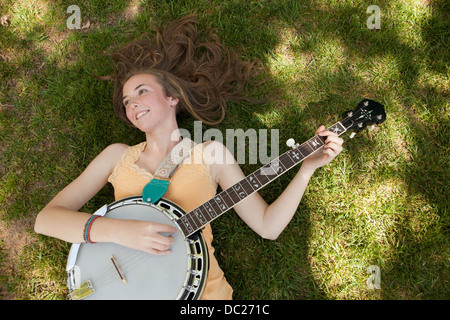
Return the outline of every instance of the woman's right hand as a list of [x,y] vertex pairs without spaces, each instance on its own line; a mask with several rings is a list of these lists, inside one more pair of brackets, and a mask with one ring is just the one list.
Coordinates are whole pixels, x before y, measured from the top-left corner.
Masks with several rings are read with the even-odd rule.
[[[156,255],[166,255],[171,253],[170,248],[175,239],[173,235],[178,230],[174,227],[169,225],[152,222],[133,220],[124,220],[103,218],[95,221],[92,226],[91,231],[91,237],[92,241],[97,242],[95,236],[102,229],[102,225],[106,226],[106,222],[109,226],[109,239],[113,242],[123,246]],[[115,226],[111,229],[111,222]],[[97,239],[103,241],[106,239]]]

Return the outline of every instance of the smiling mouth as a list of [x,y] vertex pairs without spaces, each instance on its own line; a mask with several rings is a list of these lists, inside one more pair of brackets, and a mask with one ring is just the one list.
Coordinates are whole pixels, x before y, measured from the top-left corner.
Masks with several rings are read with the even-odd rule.
[[138,120],[143,116],[149,113],[151,111],[147,110],[146,110],[139,112],[136,116],[136,120]]

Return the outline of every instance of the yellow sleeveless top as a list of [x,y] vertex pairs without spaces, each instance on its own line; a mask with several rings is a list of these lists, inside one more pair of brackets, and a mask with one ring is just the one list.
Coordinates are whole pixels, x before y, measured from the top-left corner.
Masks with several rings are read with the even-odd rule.
[[[211,177],[209,165],[203,161],[202,144],[198,144],[191,151],[191,155],[182,162],[174,173],[171,179],[168,190],[163,197],[176,203],[188,212],[194,209],[213,197],[217,192]],[[127,149],[119,162],[115,167],[108,180],[114,187],[115,200],[119,200],[131,196],[142,195],[142,191],[145,185],[153,178],[153,174],[137,166],[135,163],[146,146],[146,142],[143,142]],[[233,290],[226,280],[223,272],[219,266],[214,254],[214,249],[212,245],[213,238],[211,226],[208,223],[202,231],[208,249],[210,264],[205,287],[201,297],[202,300],[227,300],[231,299]]]

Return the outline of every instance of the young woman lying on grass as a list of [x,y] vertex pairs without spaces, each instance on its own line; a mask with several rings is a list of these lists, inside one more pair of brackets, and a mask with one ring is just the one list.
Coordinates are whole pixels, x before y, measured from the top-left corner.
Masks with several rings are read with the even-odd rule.
[[[114,144],[107,147],[90,163],[83,173],[54,197],[37,216],[35,224],[36,232],[74,243],[85,242],[84,232],[86,224],[93,214],[77,211],[109,182],[113,184],[116,200],[130,196],[141,195],[144,187],[152,178],[158,167],[182,138],[177,122],[177,115],[186,113],[207,124],[217,124],[224,119],[227,102],[245,99],[243,92],[244,85],[251,81],[257,70],[254,64],[242,61],[229,51],[215,38],[211,41],[202,42],[195,26],[195,16],[188,16],[175,21],[163,30],[159,30],[154,40],[140,40],[133,42],[112,55],[115,63],[115,85],[113,101],[115,112],[119,118],[145,133],[145,141],[137,145]],[[326,131],[323,125],[316,132],[326,138],[324,148],[305,159],[295,177],[277,199],[270,206],[256,191],[234,207],[237,213],[254,232],[267,239],[276,239],[290,221],[299,205],[308,182],[316,169],[329,163],[341,152],[343,140],[334,133]],[[186,161],[180,164],[174,174],[164,198],[175,202],[188,212],[214,196],[219,185],[223,190],[245,178],[244,173],[225,146],[218,141],[207,141],[193,147],[190,156],[200,155],[201,161]],[[99,218],[91,225],[89,237],[92,242],[110,242],[156,255],[168,255],[177,229],[171,226],[152,222],[106,218]],[[231,299],[233,290],[228,283],[214,256],[212,229],[209,224],[202,230],[209,252],[210,266],[202,299]],[[206,154],[205,148],[216,150]]]

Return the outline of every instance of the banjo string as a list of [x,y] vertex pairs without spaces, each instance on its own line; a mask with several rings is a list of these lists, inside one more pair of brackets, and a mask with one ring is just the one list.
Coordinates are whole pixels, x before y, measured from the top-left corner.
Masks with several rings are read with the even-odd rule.
[[[104,285],[107,285],[113,281],[121,281],[120,276],[110,257],[112,254],[116,259],[117,263],[125,278],[137,268],[145,264],[147,258],[151,254],[141,251],[128,249],[123,251],[119,250],[120,252],[105,252],[105,262],[102,262],[103,266],[99,269],[91,279],[93,283],[94,287],[100,287]],[[176,233],[172,235],[177,242],[181,239],[185,242],[184,235],[179,228]],[[140,204],[138,200],[135,204]],[[188,247],[186,251],[191,251]],[[190,246],[185,243],[185,245]],[[116,250],[108,250],[112,251]]]
[[[107,257],[108,257],[112,254],[115,256],[117,263],[125,277],[128,274],[144,264],[150,254],[142,251],[134,250],[127,250],[121,253],[110,253]],[[120,276],[117,271],[110,258],[105,259],[104,267],[93,277],[94,286],[100,286],[105,285],[111,282],[120,280]],[[183,237],[180,232],[176,232],[173,236],[176,241]]]

